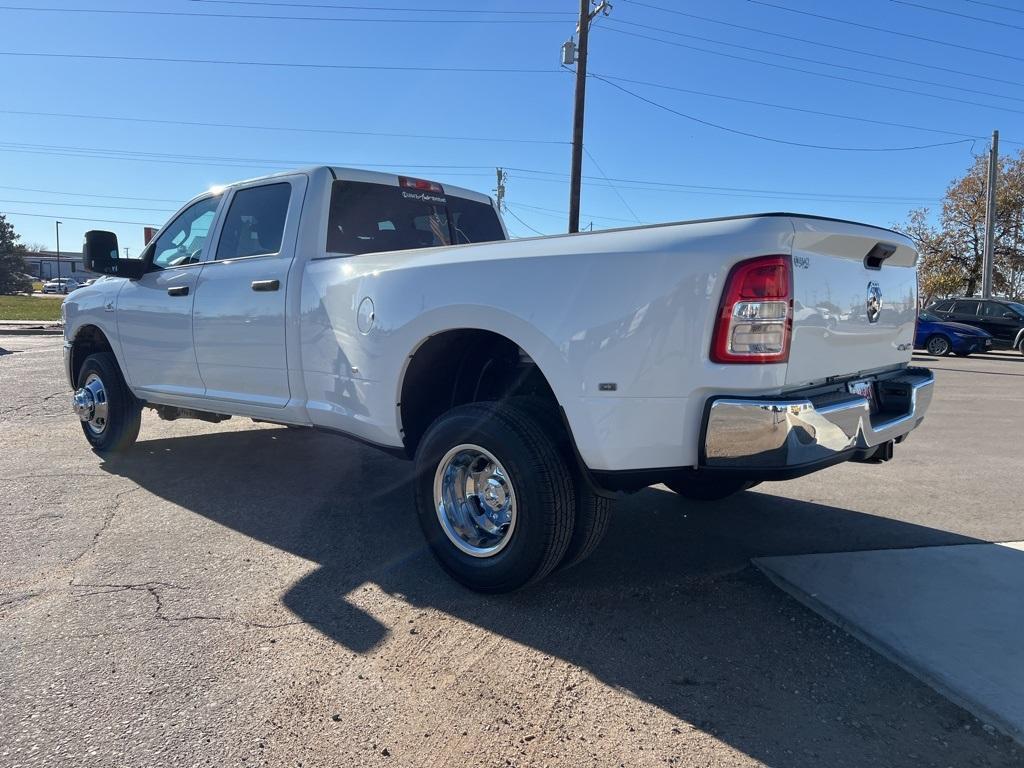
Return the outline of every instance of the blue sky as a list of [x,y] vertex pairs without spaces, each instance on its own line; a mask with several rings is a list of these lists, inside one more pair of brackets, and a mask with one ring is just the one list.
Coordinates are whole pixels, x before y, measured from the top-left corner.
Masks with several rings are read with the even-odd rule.
[[[574,32],[576,1],[344,0],[158,0],[142,3],[107,0],[19,0],[36,11],[0,9],[3,54],[62,54],[57,56],[0,55],[4,99],[0,111],[0,212],[6,212],[25,242],[54,246],[54,218],[62,218],[61,245],[78,250],[85,229],[110,228],[135,255],[142,246],[142,223],[161,224],[179,204],[210,185],[319,162],[398,170],[491,193],[495,166],[508,168],[507,201],[522,222],[506,217],[514,235],[565,231],[573,77],[558,66],[560,44]],[[582,223],[596,228],[771,210],[792,210],[891,225],[917,205],[933,204],[998,127],[1005,152],[1017,152],[1024,143],[1024,0],[930,0],[830,3],[807,0],[649,0],[616,0],[610,16],[594,22],[589,69],[637,95],[631,95],[602,80],[589,80]],[[399,67],[406,70],[252,66],[80,58],[75,55]],[[782,143],[889,149],[958,142],[914,151],[839,151]],[[240,16],[310,16],[314,22]]]

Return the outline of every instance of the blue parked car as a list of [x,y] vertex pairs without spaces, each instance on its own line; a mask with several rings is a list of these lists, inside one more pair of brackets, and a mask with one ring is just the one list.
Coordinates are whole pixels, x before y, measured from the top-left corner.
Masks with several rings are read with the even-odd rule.
[[944,356],[950,353],[965,357],[973,353],[989,351],[992,346],[992,335],[983,329],[969,325],[946,321],[926,310],[919,313],[914,346],[918,349],[924,349],[930,354],[937,356]]

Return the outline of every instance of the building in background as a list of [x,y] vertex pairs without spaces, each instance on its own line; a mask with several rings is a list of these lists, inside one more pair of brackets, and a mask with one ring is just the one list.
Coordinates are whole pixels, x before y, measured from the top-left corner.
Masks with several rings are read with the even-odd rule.
[[66,252],[62,250],[60,254],[58,274],[58,260],[56,251],[28,251],[24,255],[29,274],[43,281],[50,280],[58,277],[73,277],[80,281],[96,278],[101,275],[84,270],[83,255],[79,252]]

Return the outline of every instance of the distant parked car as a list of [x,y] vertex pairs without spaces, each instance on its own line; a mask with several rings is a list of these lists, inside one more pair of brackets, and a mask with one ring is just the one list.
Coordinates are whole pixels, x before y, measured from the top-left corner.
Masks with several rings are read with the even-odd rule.
[[45,282],[43,286],[43,293],[66,294],[82,286],[75,278],[65,278],[61,277]]
[[973,353],[988,351],[993,346],[993,338],[988,332],[980,328],[965,324],[945,321],[928,311],[920,311],[914,345],[916,349],[924,349],[930,354],[937,356],[944,356],[950,353],[965,357]]
[[993,336],[993,346],[997,347],[1017,349],[1024,355],[1024,304],[1003,299],[954,298],[933,302],[926,310],[942,319],[981,328]]

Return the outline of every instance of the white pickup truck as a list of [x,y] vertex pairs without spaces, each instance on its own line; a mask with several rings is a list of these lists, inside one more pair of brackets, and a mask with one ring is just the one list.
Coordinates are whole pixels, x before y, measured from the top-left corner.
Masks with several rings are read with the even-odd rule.
[[86,439],[100,454],[128,449],[138,435],[142,406],[167,419],[240,417],[338,432],[415,460],[414,496],[419,520],[439,563],[457,580],[476,590],[506,592],[589,555],[605,531],[613,494],[661,482],[687,498],[718,499],[764,480],[789,479],[845,460],[882,462],[921,420],[930,402],[934,377],[928,370],[910,366],[917,308],[916,251],[904,236],[878,227],[796,214],[765,214],[510,241],[495,205],[486,195],[415,178],[327,167],[244,181],[199,195],[180,210],[136,259],[120,258],[115,234],[95,230],[86,234],[86,268],[107,276],[72,293],[64,303],[66,371]]

